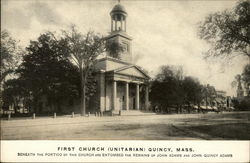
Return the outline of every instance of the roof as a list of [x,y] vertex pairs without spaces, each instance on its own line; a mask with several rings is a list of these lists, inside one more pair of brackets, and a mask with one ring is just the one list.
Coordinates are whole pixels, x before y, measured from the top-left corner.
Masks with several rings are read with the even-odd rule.
[[120,3],[116,5],[115,5],[112,10],[111,13],[116,12],[120,12],[127,13],[124,6],[123,7]]
[[[111,72],[118,73],[129,73],[125,71],[127,70],[131,70],[133,69],[137,71],[139,71],[137,72],[143,75],[143,76],[149,79],[150,79],[150,76],[140,68],[138,66],[134,65],[130,65],[122,67],[109,71],[107,71],[107,73]],[[131,73],[128,75],[136,75],[136,73]]]
[[224,103],[225,101],[225,99],[220,98],[216,98],[215,101],[219,103]]
[[98,61],[96,62],[99,62],[107,60],[115,62],[124,64],[128,65],[132,65],[132,63],[129,63],[116,58],[108,56],[104,57],[96,60]]
[[110,33],[111,34],[107,36],[104,38],[109,39],[118,35],[121,37],[123,37],[129,40],[132,40],[132,36],[131,38],[126,32],[120,31],[114,31]]

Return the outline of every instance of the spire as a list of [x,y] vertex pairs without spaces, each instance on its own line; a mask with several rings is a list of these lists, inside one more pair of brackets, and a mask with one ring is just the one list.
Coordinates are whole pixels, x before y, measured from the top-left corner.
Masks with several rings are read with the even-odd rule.
[[[126,30],[127,25],[126,20],[128,14],[127,13],[124,6],[120,3],[120,0],[118,0],[118,2],[113,8],[110,13],[111,19],[111,30],[110,34],[107,38],[107,44],[111,45],[114,47],[115,44],[121,47],[122,47],[123,51],[120,53],[119,57],[115,57],[123,61],[128,62],[132,62],[131,46],[131,42],[132,38],[131,37],[127,35]],[[114,56],[115,55],[110,52],[108,52],[108,55],[112,57],[114,57]]]
[[120,4],[120,0],[118,0],[118,4],[115,5],[110,13],[111,17],[111,32],[117,31],[121,31],[125,32],[126,30],[126,21],[127,13],[124,7]]

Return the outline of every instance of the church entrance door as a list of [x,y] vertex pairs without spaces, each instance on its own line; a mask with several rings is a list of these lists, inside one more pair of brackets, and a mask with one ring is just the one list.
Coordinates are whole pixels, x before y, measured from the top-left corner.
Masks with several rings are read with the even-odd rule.
[[133,99],[133,110],[135,110],[135,103],[136,105],[135,96]]
[[123,105],[124,103],[122,97],[117,97],[116,102],[116,106],[117,110],[124,110],[124,106]]

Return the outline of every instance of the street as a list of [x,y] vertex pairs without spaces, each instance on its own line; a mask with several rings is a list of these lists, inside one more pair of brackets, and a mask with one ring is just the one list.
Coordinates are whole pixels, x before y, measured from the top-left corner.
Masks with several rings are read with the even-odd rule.
[[1,120],[1,139],[6,140],[250,140],[250,112],[223,112],[225,113],[189,114],[155,115],[127,116],[101,117],[89,116],[91,117],[83,117],[77,116],[73,118],[69,116],[60,116],[55,119],[51,117],[37,117],[36,119],[26,118],[6,120]]

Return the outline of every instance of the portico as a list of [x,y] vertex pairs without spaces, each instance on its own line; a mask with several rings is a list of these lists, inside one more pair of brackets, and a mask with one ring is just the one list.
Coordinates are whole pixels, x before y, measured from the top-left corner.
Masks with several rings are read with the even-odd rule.
[[[118,81],[114,80],[113,82],[112,91],[113,91],[112,98],[112,110],[148,110],[148,85],[142,83],[132,82],[122,81]],[[120,83],[124,90],[124,95],[122,94],[121,96],[117,96],[117,83]],[[142,106],[140,98],[141,94],[140,92],[140,88],[142,88],[144,89],[143,94],[144,92],[144,102],[143,106]],[[130,87],[133,87],[130,85],[134,85],[135,89],[136,87],[135,96],[131,95],[130,92]],[[134,99],[136,100],[133,100]]]
[[[148,84],[149,77],[136,66],[134,65],[129,65],[131,66],[127,66],[112,71],[106,72],[106,79],[105,79],[107,83],[112,83],[112,94],[110,95],[108,94],[108,90],[105,92],[107,92],[107,96],[111,96],[111,103],[110,108],[115,111],[120,110],[148,110]],[[108,107],[106,104],[106,111]],[[107,100],[108,102],[108,97]]]

